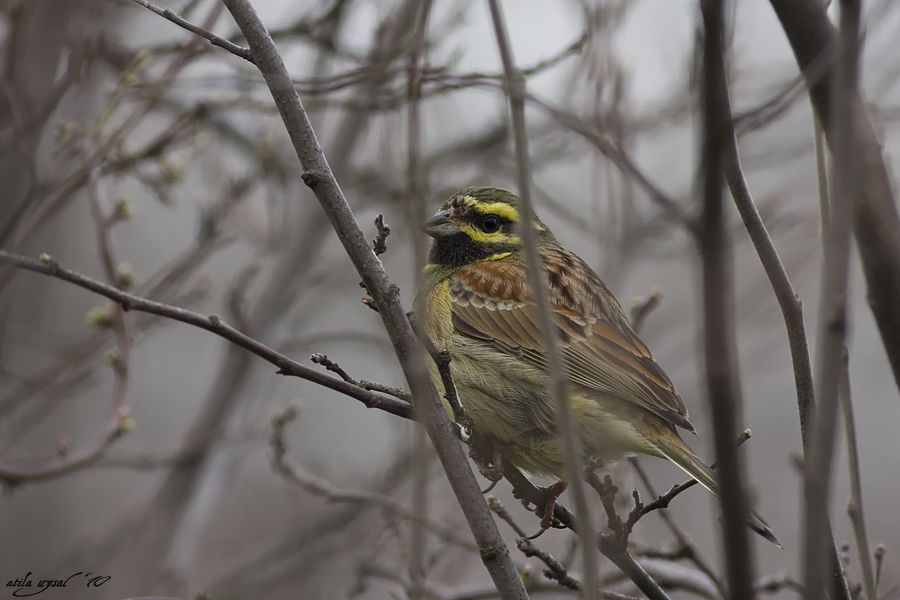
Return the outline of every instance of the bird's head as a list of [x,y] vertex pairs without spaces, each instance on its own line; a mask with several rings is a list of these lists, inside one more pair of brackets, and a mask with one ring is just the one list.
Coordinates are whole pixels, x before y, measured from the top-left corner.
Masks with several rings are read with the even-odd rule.
[[[429,261],[431,265],[458,266],[482,260],[494,260],[504,258],[520,250],[521,244],[519,235],[520,221],[519,198],[513,193],[503,189],[488,187],[468,187],[459,191],[443,204],[440,210],[424,224],[424,231],[434,239]],[[544,224],[535,218],[533,226],[540,242],[553,240],[552,234]]]

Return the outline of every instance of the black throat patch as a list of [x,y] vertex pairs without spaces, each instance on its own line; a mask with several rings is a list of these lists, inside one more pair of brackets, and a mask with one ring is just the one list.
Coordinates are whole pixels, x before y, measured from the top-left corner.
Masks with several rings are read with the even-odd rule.
[[430,252],[429,263],[447,266],[459,266],[485,259],[497,253],[516,250],[516,246],[512,244],[487,244],[476,242],[463,232],[452,235],[435,239]]

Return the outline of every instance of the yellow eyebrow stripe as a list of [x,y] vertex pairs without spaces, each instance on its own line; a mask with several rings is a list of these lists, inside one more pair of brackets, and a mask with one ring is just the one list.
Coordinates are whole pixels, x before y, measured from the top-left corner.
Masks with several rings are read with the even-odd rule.
[[473,226],[468,224],[460,224],[459,229],[475,242],[493,244],[501,243],[506,244],[519,244],[519,236],[501,231],[490,233],[484,232]]
[[516,208],[506,203],[500,202],[488,202],[480,201],[470,196],[464,198],[465,205],[482,214],[493,214],[506,219],[512,222],[518,221],[519,217],[519,213]]

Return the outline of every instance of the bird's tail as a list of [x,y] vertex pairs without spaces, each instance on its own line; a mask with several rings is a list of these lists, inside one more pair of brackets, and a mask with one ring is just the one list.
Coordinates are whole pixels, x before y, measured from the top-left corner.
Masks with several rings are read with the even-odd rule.
[[[693,478],[702,486],[714,495],[719,496],[719,486],[711,469],[695,454],[687,446],[679,437],[674,435],[664,444],[656,446],[659,452],[685,472],[689,476]],[[767,522],[755,511],[751,509],[749,513],[748,525],[761,536],[776,545],[781,546]]]

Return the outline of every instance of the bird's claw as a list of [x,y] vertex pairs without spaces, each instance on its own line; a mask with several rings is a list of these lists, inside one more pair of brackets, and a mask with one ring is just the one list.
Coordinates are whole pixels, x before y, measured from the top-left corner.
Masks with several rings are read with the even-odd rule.
[[530,536],[526,536],[526,538],[525,539],[530,541],[534,540],[538,538],[546,532],[549,528],[544,526],[542,521],[542,525],[538,532]]
[[490,484],[483,490],[481,490],[482,495],[487,494],[494,489],[499,481],[499,479],[495,480],[492,480]]
[[[471,446],[470,455],[476,464],[482,476],[483,476],[491,482],[487,488],[481,492],[485,494],[491,491],[504,476],[501,452],[483,440],[479,439],[474,442]],[[486,458],[489,453],[490,458]]]
[[479,462],[478,464],[479,472],[487,479],[492,482],[491,487],[503,478],[504,474],[502,463],[502,458],[499,452],[495,451],[492,459],[486,463]]
[[565,528],[562,524],[554,515],[557,499],[567,488],[567,483],[563,481],[559,481],[549,486],[539,489],[544,497],[541,503],[536,504],[527,500],[522,499],[522,504],[526,509],[534,513],[541,518],[540,524],[541,528],[539,532],[526,539],[533,539],[543,534],[547,529],[554,528]]

